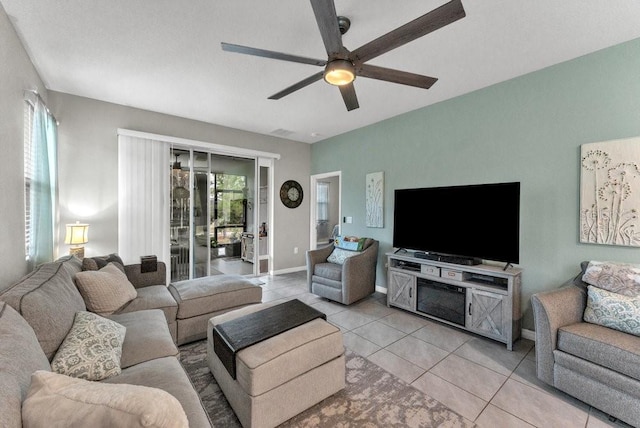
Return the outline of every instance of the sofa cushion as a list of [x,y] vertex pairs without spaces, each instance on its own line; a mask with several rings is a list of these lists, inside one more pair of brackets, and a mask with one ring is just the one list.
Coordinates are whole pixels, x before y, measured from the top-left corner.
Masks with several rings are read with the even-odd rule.
[[51,369],[57,373],[87,380],[98,381],[121,373],[120,363],[123,343],[126,331],[125,327],[113,321],[90,312],[77,312],[73,326],[58,350],[51,363]]
[[584,321],[600,325],[635,335],[640,337],[640,296],[636,297],[631,297],[615,293],[590,285],[588,285],[588,293],[587,304],[583,315]]
[[189,423],[189,428],[211,428],[212,424],[203,408],[200,398],[180,362],[174,357],[166,357],[147,361],[125,369],[117,376],[105,380],[99,383],[105,383],[138,385],[161,389],[171,394],[179,401],[187,416]]
[[640,381],[640,337],[625,333],[595,324],[583,322],[561,327],[558,332],[557,349],[575,356],[629,376]]
[[[328,279],[334,281],[341,282],[342,276],[342,266],[334,263],[317,263],[314,268],[314,275],[319,277]],[[314,276],[314,281],[317,279]]]
[[636,297],[640,296],[640,265],[622,263],[610,262],[590,261],[584,272],[582,279],[586,283],[609,291],[627,296]]
[[178,305],[166,285],[153,285],[137,288],[137,297],[115,312],[116,313],[125,313],[150,309],[160,309],[164,312],[168,323],[174,323],[177,315]]
[[87,309],[100,315],[104,315],[113,313],[135,298],[137,295],[137,291],[123,272],[112,263],[109,264],[97,271],[85,271],[77,273],[75,277],[76,284],[85,302]]
[[23,417],[25,426],[36,428],[58,426],[117,427],[144,427],[189,428],[187,417],[178,400],[170,394],[160,389],[134,385],[97,383],[49,372],[37,371],[33,375],[29,394],[23,405]]
[[0,300],[4,301],[17,310],[32,327],[47,358],[51,359],[73,325],[76,312],[87,310],[84,301],[74,283],[64,262],[51,262],[42,265],[5,290],[0,293]]
[[56,262],[62,262],[64,267],[69,273],[71,278],[74,278],[76,273],[82,271],[82,262],[79,258],[74,255],[67,255],[61,257],[56,260]]
[[0,427],[21,427],[21,402],[26,398],[30,383],[31,375],[35,370],[50,370],[49,362],[43,351],[31,326],[10,305],[0,301]]
[[179,352],[170,333],[165,317],[162,311],[158,309],[145,310],[121,314],[115,314],[106,316],[127,328],[122,350],[122,355],[120,363],[122,369],[147,361],[168,356],[177,356]]
[[558,350],[554,350],[553,354],[556,367],[556,371],[558,366],[563,367],[572,372],[577,373],[585,378],[602,384],[640,399],[640,381],[634,379],[628,376],[575,356]]
[[189,280],[174,282],[169,285],[169,290],[178,304],[177,319],[185,319],[248,304],[261,302],[262,296],[262,288],[241,275],[216,275]]

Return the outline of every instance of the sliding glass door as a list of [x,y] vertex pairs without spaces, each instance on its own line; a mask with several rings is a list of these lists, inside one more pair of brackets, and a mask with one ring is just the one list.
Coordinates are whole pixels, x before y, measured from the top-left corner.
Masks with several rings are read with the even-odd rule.
[[171,250],[171,280],[176,281],[224,273],[247,275],[259,272],[254,266],[257,258],[252,255],[243,254],[243,238],[257,235],[256,222],[257,214],[255,197],[258,186],[256,180],[256,159],[236,157],[209,153],[186,148],[175,148],[171,149],[171,203],[170,226]]

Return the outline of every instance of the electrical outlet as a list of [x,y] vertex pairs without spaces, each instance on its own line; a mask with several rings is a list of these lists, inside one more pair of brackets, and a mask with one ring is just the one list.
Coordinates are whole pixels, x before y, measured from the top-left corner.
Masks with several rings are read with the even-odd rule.
[[293,252],[294,250],[294,254],[298,254],[298,247],[294,247]]

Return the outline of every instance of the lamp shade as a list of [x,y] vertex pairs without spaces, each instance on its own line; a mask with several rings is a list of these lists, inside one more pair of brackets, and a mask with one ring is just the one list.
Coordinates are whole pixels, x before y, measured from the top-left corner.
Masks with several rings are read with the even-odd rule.
[[74,224],[67,224],[66,229],[65,244],[76,245],[86,244],[88,241],[88,224],[82,224],[77,222]]

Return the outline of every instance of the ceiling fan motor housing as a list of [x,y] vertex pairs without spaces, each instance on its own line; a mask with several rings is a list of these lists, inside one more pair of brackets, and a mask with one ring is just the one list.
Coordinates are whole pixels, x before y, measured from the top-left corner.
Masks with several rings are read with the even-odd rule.
[[351,23],[349,19],[349,18],[343,16],[339,16],[337,17],[338,21],[338,26],[341,34],[343,35],[349,30]]

